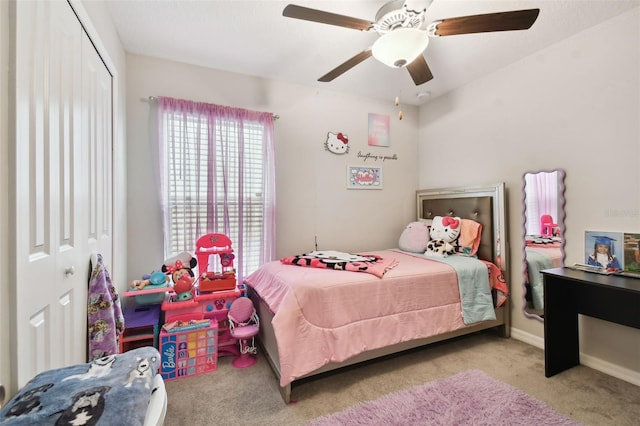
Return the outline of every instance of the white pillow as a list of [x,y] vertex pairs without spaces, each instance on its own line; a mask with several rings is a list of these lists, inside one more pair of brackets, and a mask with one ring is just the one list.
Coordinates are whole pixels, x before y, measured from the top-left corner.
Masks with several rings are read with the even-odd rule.
[[416,253],[423,253],[425,250],[429,239],[429,225],[427,222],[417,221],[408,224],[403,231],[399,239],[398,247],[404,251]]

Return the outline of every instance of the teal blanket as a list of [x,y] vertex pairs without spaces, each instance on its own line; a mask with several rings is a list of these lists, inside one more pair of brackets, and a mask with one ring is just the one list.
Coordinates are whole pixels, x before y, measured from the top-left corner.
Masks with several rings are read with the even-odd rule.
[[458,255],[444,257],[424,256],[426,258],[442,262],[447,264],[454,268],[458,277],[463,320],[466,325],[481,321],[492,320],[496,319],[491,291],[487,266],[476,258]]
[[543,279],[540,271],[554,267],[553,265],[552,259],[539,251],[526,249],[527,269],[527,273],[531,291],[532,302],[534,309],[540,310],[544,309],[544,302]]

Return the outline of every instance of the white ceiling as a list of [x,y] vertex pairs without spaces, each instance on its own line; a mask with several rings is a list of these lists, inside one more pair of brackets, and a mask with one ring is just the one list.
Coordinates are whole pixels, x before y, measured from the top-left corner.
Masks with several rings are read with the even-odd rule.
[[[371,46],[377,37],[375,31],[365,32],[329,25],[283,17],[282,10],[289,3],[373,21],[377,11],[386,1],[382,0],[305,1],[172,0],[105,0],[126,52],[173,60],[248,75],[289,82],[384,100],[392,100],[398,95],[402,103],[418,105],[494,71],[585,29],[640,5],[640,0],[434,0],[426,12],[426,23],[439,19],[485,13],[534,8],[540,8],[540,16],[530,30],[450,36],[431,39],[424,55],[435,78],[423,85],[415,86],[406,69],[391,69],[372,57],[329,83],[319,83],[317,79],[349,58]],[[410,9],[420,9],[428,5],[429,0],[406,0]],[[418,96],[421,91],[428,96]]]

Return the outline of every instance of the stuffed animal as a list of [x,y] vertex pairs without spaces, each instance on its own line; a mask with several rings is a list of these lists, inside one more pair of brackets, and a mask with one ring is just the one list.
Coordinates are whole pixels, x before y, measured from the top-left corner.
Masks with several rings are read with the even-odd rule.
[[457,240],[460,234],[461,225],[461,221],[459,217],[441,216],[435,216],[432,222],[430,230],[430,236],[431,240],[427,243],[425,255],[444,257],[455,253],[456,249]]
[[154,272],[151,274],[145,274],[141,280],[136,280],[132,281],[130,287],[139,290],[145,289],[144,288],[149,285],[157,285],[155,286],[161,285],[165,283],[169,280],[169,276],[168,276],[161,272]]
[[429,224],[426,222],[415,221],[408,224],[401,234],[398,245],[401,250],[416,253],[421,253],[425,252],[427,244],[430,239],[429,232]]
[[150,274],[146,274],[139,280],[133,280],[130,285],[130,287],[138,290],[142,290],[149,285],[161,285],[171,280],[175,286],[182,275],[187,274],[192,278],[195,276],[193,270],[197,264],[197,259],[187,252],[183,252],[176,256],[169,259],[165,260],[161,268],[161,272],[154,272]]
[[161,271],[170,276],[175,286],[178,282],[178,281],[182,275],[187,274],[193,279],[194,275],[193,269],[197,266],[197,259],[187,252],[183,252],[174,257],[166,260],[165,261],[162,266]]

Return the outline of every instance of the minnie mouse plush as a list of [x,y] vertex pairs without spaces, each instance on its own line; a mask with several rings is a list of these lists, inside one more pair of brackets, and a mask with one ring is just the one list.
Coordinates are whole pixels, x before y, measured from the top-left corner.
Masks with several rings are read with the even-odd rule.
[[187,252],[183,252],[178,255],[165,261],[162,266],[161,272],[171,276],[174,285],[177,284],[182,275],[187,274],[193,279],[194,275],[193,269],[197,266],[197,259]]
[[175,257],[165,261],[162,267],[162,272],[170,276],[174,284],[174,291],[176,292],[178,301],[190,300],[193,296],[192,291],[194,280],[194,274],[193,270],[197,264],[197,259],[187,252],[183,252]]

